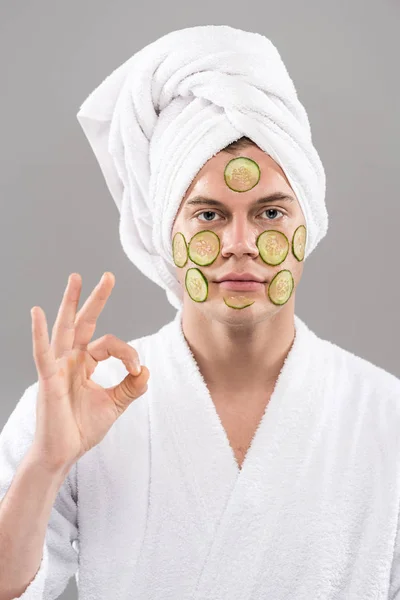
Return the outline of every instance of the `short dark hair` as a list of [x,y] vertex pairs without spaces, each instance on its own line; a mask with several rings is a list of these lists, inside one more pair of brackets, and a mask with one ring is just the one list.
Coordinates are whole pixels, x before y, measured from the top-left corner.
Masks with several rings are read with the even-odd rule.
[[231,154],[234,154],[239,151],[249,146],[257,146],[257,144],[247,136],[244,136],[239,139],[233,142],[221,150],[222,151],[227,152]]

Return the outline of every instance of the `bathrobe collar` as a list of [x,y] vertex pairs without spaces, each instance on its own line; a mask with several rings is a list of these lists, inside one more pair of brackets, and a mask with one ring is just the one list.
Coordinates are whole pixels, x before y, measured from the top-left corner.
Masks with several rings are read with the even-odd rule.
[[[179,431],[179,439],[181,443],[187,441],[189,455],[191,447],[195,452],[190,459],[194,464],[196,474],[203,471],[208,480],[211,473],[216,482],[223,482],[230,479],[232,484],[241,478],[255,477],[271,458],[271,448],[266,448],[265,437],[278,440],[283,431],[278,432],[277,424],[287,417],[289,411],[294,416],[297,411],[304,411],[305,407],[296,402],[297,397],[303,398],[302,388],[307,386],[306,375],[313,357],[313,344],[319,339],[296,314],[294,318],[295,337],[279,375],[269,402],[248,450],[240,470],[205,381],[183,333],[182,324],[183,309],[179,309],[173,321],[164,330],[165,351],[173,364],[173,371],[179,372],[179,384],[185,392],[184,394],[171,394],[170,400],[172,417],[176,425],[173,431]],[[207,450],[202,457],[196,448],[195,440],[202,446],[207,443]],[[186,431],[185,424],[192,421],[197,424],[195,430]]]

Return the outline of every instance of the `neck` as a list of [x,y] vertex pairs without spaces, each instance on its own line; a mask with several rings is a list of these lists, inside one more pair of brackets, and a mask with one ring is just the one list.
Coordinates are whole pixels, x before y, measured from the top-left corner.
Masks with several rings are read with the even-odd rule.
[[277,315],[250,320],[246,323],[235,319],[234,323],[218,320],[215,314],[208,314],[185,304],[182,313],[182,330],[188,344],[209,389],[216,393],[256,395],[267,389],[272,390],[294,340],[295,333],[294,314],[288,303],[287,310],[281,309]]

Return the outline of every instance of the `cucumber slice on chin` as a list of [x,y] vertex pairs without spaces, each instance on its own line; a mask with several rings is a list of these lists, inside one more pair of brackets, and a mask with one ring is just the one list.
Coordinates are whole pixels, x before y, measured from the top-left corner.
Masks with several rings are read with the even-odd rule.
[[232,296],[224,297],[223,299],[226,305],[232,308],[237,309],[242,309],[252,305],[255,301],[243,295],[239,296]]

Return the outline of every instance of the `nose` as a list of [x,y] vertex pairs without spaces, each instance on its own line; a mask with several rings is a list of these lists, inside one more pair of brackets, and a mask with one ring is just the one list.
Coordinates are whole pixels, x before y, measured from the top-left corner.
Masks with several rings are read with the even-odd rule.
[[237,218],[233,218],[231,222],[225,226],[220,236],[221,248],[221,255],[225,257],[233,254],[239,257],[244,254],[248,254],[254,257],[257,257],[259,253],[256,243],[257,238],[260,232],[258,228],[253,224],[248,222],[246,218],[240,216]]

